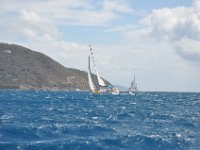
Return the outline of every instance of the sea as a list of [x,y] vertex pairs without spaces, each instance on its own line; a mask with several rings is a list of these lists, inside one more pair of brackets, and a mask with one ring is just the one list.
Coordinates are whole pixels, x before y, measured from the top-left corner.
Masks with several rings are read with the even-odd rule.
[[27,91],[5,90],[0,90],[0,150],[60,150],[64,149],[69,150],[200,150],[200,93],[143,92],[139,93],[135,96],[126,94],[116,95],[96,95],[86,92],[70,92],[58,91],[54,92],[48,91]]

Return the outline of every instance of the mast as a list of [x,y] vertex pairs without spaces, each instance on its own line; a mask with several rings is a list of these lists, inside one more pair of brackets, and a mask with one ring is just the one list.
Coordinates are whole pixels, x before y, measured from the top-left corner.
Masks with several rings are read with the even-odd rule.
[[90,62],[90,56],[88,56],[88,81],[90,89],[93,93],[96,93],[97,90],[95,85],[92,79],[91,73]]
[[99,86],[105,87],[106,86],[107,86],[100,76],[100,75],[97,69],[94,57],[94,53],[93,53],[91,45],[89,45],[90,49],[90,53],[93,63],[97,77],[98,82]]

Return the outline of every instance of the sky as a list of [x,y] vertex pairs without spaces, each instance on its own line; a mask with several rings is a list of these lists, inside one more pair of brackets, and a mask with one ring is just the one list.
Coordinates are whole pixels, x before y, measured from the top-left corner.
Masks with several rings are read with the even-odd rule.
[[0,42],[22,45],[36,51],[44,53],[57,61],[66,67],[87,71],[87,66],[89,51],[89,45],[91,44],[93,48],[95,56],[97,68],[101,76],[115,85],[122,85],[128,87],[135,76],[140,90],[145,91],[191,91],[200,92],[200,0],[101,0],[36,0],[32,1],[24,0],[0,0]]

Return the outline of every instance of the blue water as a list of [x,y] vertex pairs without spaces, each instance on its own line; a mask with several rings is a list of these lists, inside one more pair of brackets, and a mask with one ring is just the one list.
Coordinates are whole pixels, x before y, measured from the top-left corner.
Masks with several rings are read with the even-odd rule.
[[136,96],[124,95],[115,96],[109,95],[93,95],[89,93],[67,92],[18,91],[8,90],[2,90],[0,93],[0,150],[9,149],[7,150],[18,149],[18,150],[29,149],[35,150],[42,149],[67,149],[77,150],[81,149],[86,150],[99,150],[103,149],[110,150],[115,150],[119,149],[126,150],[174,150],[195,150],[200,149],[200,93],[141,93]]

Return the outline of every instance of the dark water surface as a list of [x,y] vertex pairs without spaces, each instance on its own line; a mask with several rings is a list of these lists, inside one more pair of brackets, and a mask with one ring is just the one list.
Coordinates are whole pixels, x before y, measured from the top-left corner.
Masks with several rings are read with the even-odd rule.
[[92,95],[88,93],[68,92],[17,91],[7,90],[2,90],[0,93],[0,150],[9,149],[7,150],[17,149],[21,150],[26,149],[32,149],[36,150],[41,149],[70,149],[99,150],[103,149],[112,150],[120,149],[125,150],[130,150],[134,149],[139,150],[174,150],[196,150],[200,149],[200,93],[141,93],[137,96],[123,95],[116,96],[108,95]]

